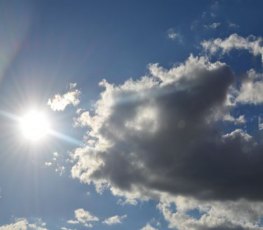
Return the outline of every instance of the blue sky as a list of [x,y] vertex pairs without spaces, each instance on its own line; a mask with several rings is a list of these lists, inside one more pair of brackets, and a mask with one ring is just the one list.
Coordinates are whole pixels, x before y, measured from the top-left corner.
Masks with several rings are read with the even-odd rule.
[[0,223],[0,230],[18,229],[59,230],[103,229],[160,230],[172,229],[183,230],[222,230],[234,229],[263,230],[263,205],[262,163],[263,143],[263,82],[262,1],[234,0],[211,1],[147,0],[136,1],[120,0],[75,0],[53,1],[49,0],[23,1],[0,1]]

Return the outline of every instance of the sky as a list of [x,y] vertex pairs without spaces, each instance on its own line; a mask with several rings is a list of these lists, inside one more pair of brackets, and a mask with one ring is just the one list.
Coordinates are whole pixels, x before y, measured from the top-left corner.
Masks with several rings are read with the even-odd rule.
[[0,230],[82,230],[86,229],[103,230],[111,229],[144,230],[263,230],[263,140],[263,43],[262,12],[263,2],[259,0],[199,0],[110,0],[22,0],[0,0]]

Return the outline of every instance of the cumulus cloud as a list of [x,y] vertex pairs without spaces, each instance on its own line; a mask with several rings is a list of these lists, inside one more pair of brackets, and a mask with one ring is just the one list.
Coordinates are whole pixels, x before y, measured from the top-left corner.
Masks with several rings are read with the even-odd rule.
[[126,217],[127,219],[127,215],[118,216],[120,215],[117,215],[110,217],[104,220],[103,223],[108,224],[106,225],[110,225],[121,224]]
[[[184,206],[177,200],[172,200],[168,202],[161,200],[159,208],[172,228],[197,230],[206,229],[251,229],[260,230],[259,223],[261,208],[261,202],[253,202],[257,200],[263,200],[263,186],[260,179],[263,175],[262,163],[263,159],[263,146],[242,129],[237,129],[227,132],[220,128],[221,122],[232,122],[237,125],[245,122],[245,116],[233,117],[229,110],[241,102],[243,82],[239,88],[235,88],[235,77],[229,66],[221,62],[212,63],[205,57],[195,57],[191,56],[185,62],[166,70],[157,64],[149,64],[149,74],[137,80],[129,80],[120,85],[109,84],[105,79],[100,84],[104,89],[95,105],[95,110],[80,112],[75,120],[78,125],[87,128],[87,146],[76,149],[72,154],[74,164],[71,171],[73,178],[77,178],[84,183],[93,183],[99,192],[105,188],[110,189],[113,195],[125,197],[132,204],[137,199],[158,198],[167,193],[171,197],[184,197],[196,205],[178,212]],[[195,218],[188,213],[195,210],[199,212],[200,218]],[[253,82],[258,81],[260,75],[250,73]],[[235,212],[244,217],[243,220],[235,216]],[[171,207],[172,203],[176,205],[177,213]],[[251,210],[251,213],[244,216],[245,210]]]
[[46,223],[41,221],[41,219],[38,219],[36,223],[30,223],[27,219],[23,218],[17,218],[14,223],[9,224],[1,226],[0,225],[0,230],[47,230],[46,225]]
[[[198,201],[194,199],[187,197],[180,196],[171,199],[166,197],[162,199],[158,206],[159,209],[169,224],[169,227],[173,229],[186,230],[246,230],[262,230],[263,228],[260,223],[262,217],[263,207],[263,202],[250,202],[242,199],[237,201],[226,201],[222,202],[214,201]],[[172,205],[176,204],[176,210],[173,210]]]
[[80,100],[79,101],[80,91],[76,89],[75,90],[76,84],[77,83],[71,83],[70,86],[70,91],[62,95],[58,94],[56,94],[53,98],[48,100],[48,104],[51,108],[52,110],[57,111],[63,111],[69,105],[77,106],[79,104]]
[[261,56],[262,62],[263,60],[263,55],[262,38],[260,37],[256,37],[251,35],[245,38],[245,37],[240,36],[237,34],[233,34],[228,37],[224,39],[219,38],[208,40],[203,41],[201,44],[205,51],[210,52],[208,53],[214,54],[220,51],[224,54],[229,52],[234,49],[239,50],[246,50],[250,53],[255,56]]
[[75,219],[66,221],[69,224],[80,224],[86,227],[93,227],[93,222],[98,222],[99,220],[99,218],[93,215],[89,212],[83,209],[78,209],[74,211],[75,217]]
[[[224,108],[228,91],[235,78],[228,66],[219,62],[211,63],[205,58],[196,58],[191,56],[186,62],[167,70],[157,65],[150,65],[150,75],[135,81],[129,80],[122,85],[116,86],[104,81],[100,84],[105,88],[97,102],[95,114],[85,113],[85,124],[89,130],[89,143],[86,147],[77,149],[73,154],[75,164],[72,169],[72,176],[79,179],[85,183],[93,183],[97,186],[105,185],[116,191],[143,191],[147,193],[151,191],[161,191],[192,196],[202,199],[237,199],[243,197],[250,199],[262,199],[263,187],[258,179],[263,175],[263,170],[259,163],[263,160],[261,144],[257,144],[244,130],[235,130],[225,135],[218,128],[217,123]],[[224,114],[220,119],[224,120]]]
[[237,102],[244,104],[262,104],[263,102],[263,75],[258,73],[254,70],[253,69],[248,71],[247,76],[242,83],[241,88],[239,92],[238,96],[236,99]]

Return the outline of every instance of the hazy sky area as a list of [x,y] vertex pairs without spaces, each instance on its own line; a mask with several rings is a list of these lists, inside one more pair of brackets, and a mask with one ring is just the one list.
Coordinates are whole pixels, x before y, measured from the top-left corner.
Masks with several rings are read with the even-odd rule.
[[262,67],[263,59],[263,0],[230,0],[73,0],[0,0],[0,230],[111,230],[263,230],[263,71]]

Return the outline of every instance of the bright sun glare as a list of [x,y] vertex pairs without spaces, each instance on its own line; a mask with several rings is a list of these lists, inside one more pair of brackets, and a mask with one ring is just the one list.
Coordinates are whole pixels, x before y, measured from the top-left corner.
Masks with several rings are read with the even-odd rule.
[[20,126],[22,133],[24,137],[31,141],[38,141],[42,139],[49,133],[50,129],[50,123],[46,115],[43,113],[39,111],[30,111],[20,118]]

